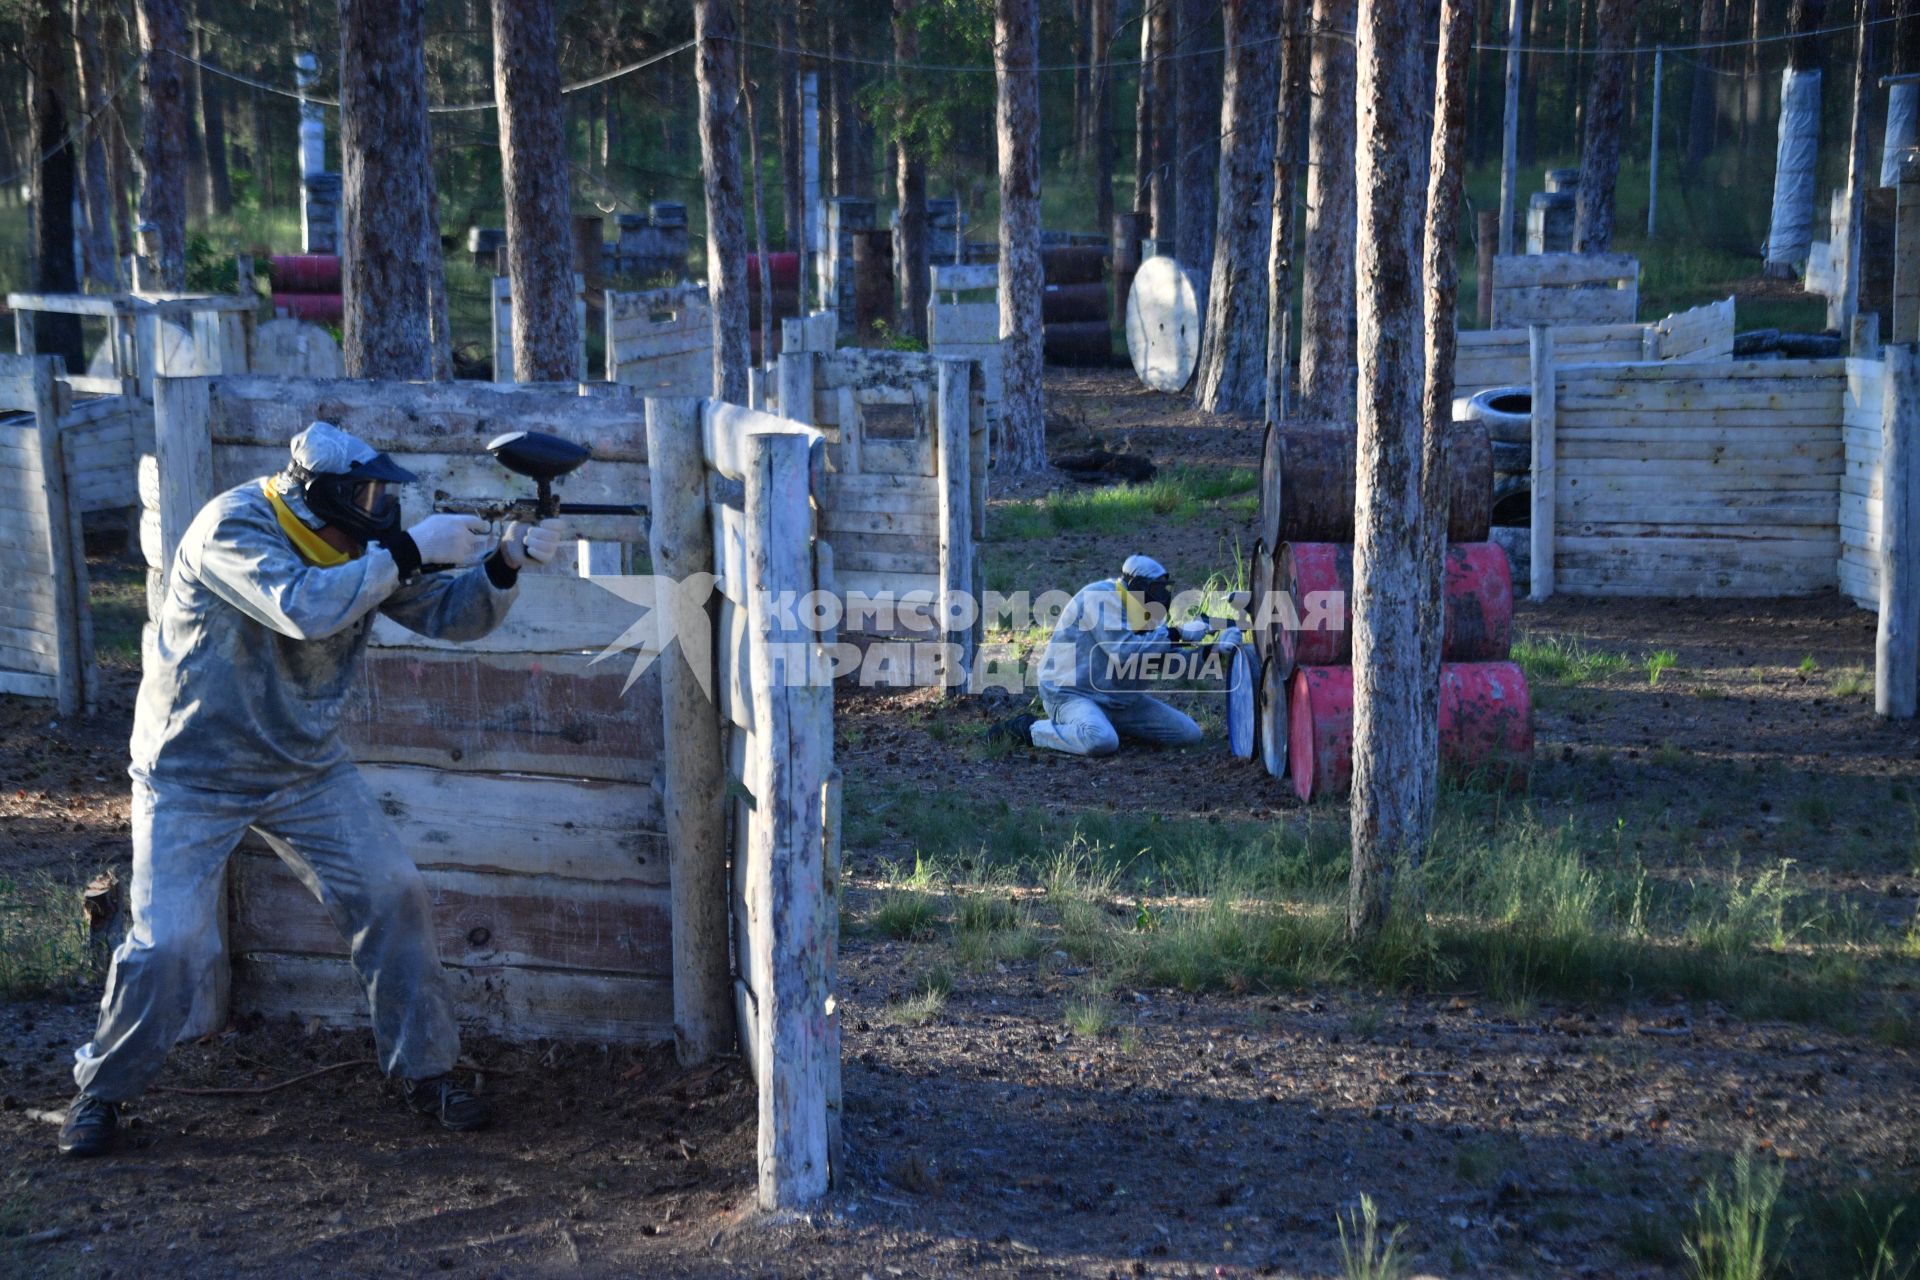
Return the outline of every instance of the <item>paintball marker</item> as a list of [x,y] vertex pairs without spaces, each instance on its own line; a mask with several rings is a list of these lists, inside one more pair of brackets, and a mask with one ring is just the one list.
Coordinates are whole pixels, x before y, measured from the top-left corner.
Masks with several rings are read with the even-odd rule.
[[486,502],[452,501],[439,503],[440,509],[456,513],[477,515],[492,521],[515,519],[536,522],[564,515],[641,516],[647,514],[646,504],[567,503],[559,501],[552,488],[555,480],[577,469],[591,457],[591,448],[547,433],[532,431],[515,431],[498,436],[485,447],[504,468],[536,481],[537,498]]

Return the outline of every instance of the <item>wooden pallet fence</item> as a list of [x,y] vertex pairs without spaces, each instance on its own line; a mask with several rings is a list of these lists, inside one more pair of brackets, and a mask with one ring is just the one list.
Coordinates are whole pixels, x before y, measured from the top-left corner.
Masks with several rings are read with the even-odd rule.
[[84,556],[79,554],[78,517],[68,505],[60,421],[69,403],[69,388],[61,382],[59,357],[0,356],[0,547],[6,551],[0,573],[0,692],[53,700],[61,716],[75,715],[83,705],[85,694],[83,626]]
[[1632,323],[1638,317],[1638,262],[1628,255],[1551,253],[1496,256],[1493,263],[1492,326],[1496,329],[1542,324],[1591,324]]
[[[1650,360],[1713,360],[1730,358],[1734,333],[1734,302],[1731,298],[1671,315],[1652,324],[1552,324],[1557,360],[1567,364],[1629,363]],[[1457,335],[1456,400],[1462,402],[1474,394],[1495,387],[1525,385],[1530,381],[1528,326],[1462,331]]]
[[248,370],[259,298],[248,291],[232,295],[144,292],[103,295],[8,293],[7,302],[15,317],[16,349],[21,355],[35,353],[34,314],[64,314],[105,321],[106,337],[99,366],[79,375],[61,371],[60,378],[77,394],[150,396],[155,375],[230,374]]
[[634,292],[606,291],[605,298],[607,333],[607,381],[641,388],[647,395],[662,397],[709,395],[713,387],[711,315],[706,286],[684,285]]
[[1550,331],[1543,328],[1533,384],[1533,593],[1614,596],[1771,596],[1809,594],[1834,587],[1841,550],[1841,496],[1845,462],[1842,420],[1849,372],[1847,360],[1722,361],[1587,365],[1558,363]]
[[1003,399],[1003,345],[999,330],[998,303],[991,298],[985,301],[960,296],[998,289],[998,267],[993,264],[937,264],[932,267],[928,314],[928,351],[935,356],[971,360],[980,368],[983,384],[978,398],[977,415],[989,437],[998,430]]

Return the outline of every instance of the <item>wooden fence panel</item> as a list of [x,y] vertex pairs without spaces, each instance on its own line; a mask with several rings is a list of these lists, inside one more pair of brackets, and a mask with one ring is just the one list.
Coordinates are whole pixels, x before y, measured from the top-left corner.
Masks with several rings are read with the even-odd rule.
[[711,314],[705,286],[684,285],[636,292],[606,291],[607,381],[638,387],[653,396],[707,396],[713,385]]

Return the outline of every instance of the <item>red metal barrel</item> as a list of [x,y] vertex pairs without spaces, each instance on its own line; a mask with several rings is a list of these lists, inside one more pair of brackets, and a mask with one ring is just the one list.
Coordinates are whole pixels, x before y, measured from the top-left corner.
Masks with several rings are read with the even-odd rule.
[[[1273,590],[1285,598],[1273,603],[1283,616],[1275,630],[1274,650],[1288,671],[1295,665],[1343,665],[1351,662],[1351,615],[1353,576],[1353,547],[1344,543],[1291,542],[1282,545],[1274,567]],[[1450,543],[1445,554],[1443,661],[1472,663],[1501,661],[1509,656],[1512,630],[1513,592],[1510,569],[1504,549],[1492,543]],[[1300,629],[1290,629],[1283,623],[1297,619]],[[1284,616],[1290,604],[1292,619]]]
[[270,299],[275,314],[315,323],[341,323],[343,319],[343,302],[341,293],[276,293]]
[[[1525,783],[1533,751],[1530,694],[1519,665],[1509,662],[1446,664],[1442,669],[1439,708],[1440,768],[1452,775],[1480,775],[1513,788]],[[1301,666],[1294,673],[1289,694],[1288,764],[1295,792],[1303,801],[1347,795],[1352,779],[1353,671],[1351,667]]]
[[1043,322],[1048,325],[1065,322],[1096,321],[1107,322],[1109,317],[1109,291],[1103,283],[1091,283],[1058,285],[1049,283],[1044,287],[1042,295]]
[[[797,289],[799,278],[799,256],[797,252],[777,252],[767,254],[772,282],[776,297],[782,292]],[[748,275],[752,288],[758,288],[759,274],[759,254],[748,254]]]
[[274,255],[269,258],[269,276],[275,292],[318,294],[338,294],[342,287],[341,256],[328,254],[304,254],[300,255]]

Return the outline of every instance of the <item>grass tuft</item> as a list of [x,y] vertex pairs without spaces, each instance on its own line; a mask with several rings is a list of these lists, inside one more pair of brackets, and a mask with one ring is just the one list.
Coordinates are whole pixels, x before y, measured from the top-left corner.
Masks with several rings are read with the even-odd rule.
[[1383,1241],[1380,1236],[1377,1205],[1369,1195],[1362,1194],[1359,1199],[1359,1209],[1336,1215],[1343,1274],[1347,1280],[1399,1280],[1407,1274],[1407,1264],[1398,1247],[1404,1226],[1397,1226]]
[[[1756,1166],[1749,1151],[1736,1155],[1727,1184],[1712,1180],[1694,1203],[1694,1223],[1681,1247],[1697,1280],[1765,1280],[1776,1264],[1768,1242],[1784,1176],[1776,1166]],[[1781,1229],[1781,1243],[1793,1228],[1791,1221]]]
[[47,871],[34,871],[21,878],[0,878],[0,996],[13,999],[86,982],[89,974],[89,936],[76,891]]
[[1511,648],[1511,658],[1521,666],[1530,683],[1577,685],[1624,673],[1632,664],[1625,656],[1603,650],[1592,649],[1573,637],[1524,635],[1515,639]]

